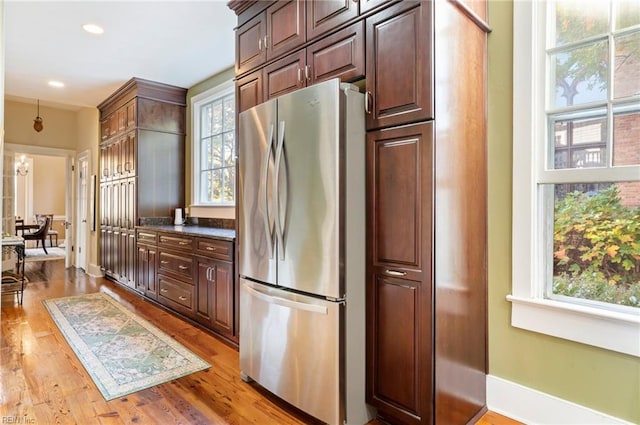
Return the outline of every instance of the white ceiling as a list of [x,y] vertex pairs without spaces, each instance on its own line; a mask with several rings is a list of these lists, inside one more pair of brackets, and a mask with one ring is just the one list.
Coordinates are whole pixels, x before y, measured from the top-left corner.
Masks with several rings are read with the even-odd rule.
[[[187,88],[231,66],[234,61],[234,29],[237,16],[226,6],[227,0],[186,1],[46,1],[4,0],[5,80],[5,94],[8,99],[30,102],[40,99],[40,104],[74,109],[81,106],[96,106],[133,76]],[[82,29],[84,23],[96,23],[106,30],[102,35],[89,34]],[[58,80],[65,84],[64,88],[48,87],[48,80]]]

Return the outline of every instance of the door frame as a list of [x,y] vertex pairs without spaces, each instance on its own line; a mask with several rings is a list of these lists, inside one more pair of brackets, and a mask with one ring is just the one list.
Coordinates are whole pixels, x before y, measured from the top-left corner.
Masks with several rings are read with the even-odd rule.
[[5,143],[4,149],[16,153],[21,153],[44,156],[65,157],[65,252],[65,269],[75,263],[75,253],[72,248],[76,237],[74,224],[76,219],[75,211],[73,207],[76,203],[76,193],[73,189],[75,182],[75,177],[73,169],[75,166],[76,152],[75,150],[37,146]]
[[[85,220],[84,225],[81,221],[82,217],[81,211],[83,206],[86,212],[86,218],[89,220],[93,210],[92,205],[90,185],[92,184],[91,177],[91,150],[86,150],[79,153],[76,160],[77,170],[75,170],[76,184],[76,223],[75,229],[76,238],[75,260],[74,264],[76,268],[82,268],[85,272],[88,270],[89,262],[88,250],[89,242],[89,231],[90,233],[89,223]],[[81,176],[82,167],[81,163],[86,162],[86,176]],[[83,178],[85,181],[84,192],[84,196],[81,196]],[[80,230],[83,225],[85,226],[84,236]],[[80,257],[84,258],[83,264],[80,264]],[[84,197],[84,205],[81,205],[81,201]],[[83,255],[80,255],[80,250],[82,250]]]

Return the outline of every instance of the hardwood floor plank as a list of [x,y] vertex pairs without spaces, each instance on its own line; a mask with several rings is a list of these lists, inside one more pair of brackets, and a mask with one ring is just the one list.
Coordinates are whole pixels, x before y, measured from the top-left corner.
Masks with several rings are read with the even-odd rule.
[[[14,297],[3,297],[1,306],[0,351],[0,415],[32,420],[39,424],[100,424],[109,425],[132,424],[197,424],[244,425],[248,424],[271,425],[311,425],[319,422],[279,399],[255,383],[241,381],[236,350],[207,332],[182,320],[143,298],[105,279],[94,279],[75,269],[64,269],[64,261],[47,261],[46,264],[27,263],[27,276],[31,279],[25,290],[23,307],[17,304]],[[105,400],[55,324],[42,302],[46,299],[78,295],[100,291],[109,294],[131,311],[150,322],[211,364],[210,368],[145,390],[109,401]],[[490,412],[479,421],[483,425],[514,425],[519,423]]]

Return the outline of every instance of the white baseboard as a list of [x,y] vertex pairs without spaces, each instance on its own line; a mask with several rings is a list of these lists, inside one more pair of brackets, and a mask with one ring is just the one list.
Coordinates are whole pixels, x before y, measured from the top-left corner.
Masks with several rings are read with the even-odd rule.
[[487,375],[487,405],[489,410],[527,424],[566,425],[633,425],[629,422],[597,411],[592,409],[518,384],[492,375]]
[[104,277],[104,274],[101,269],[99,265],[93,264],[89,264],[88,269],[86,272],[89,276],[96,278]]

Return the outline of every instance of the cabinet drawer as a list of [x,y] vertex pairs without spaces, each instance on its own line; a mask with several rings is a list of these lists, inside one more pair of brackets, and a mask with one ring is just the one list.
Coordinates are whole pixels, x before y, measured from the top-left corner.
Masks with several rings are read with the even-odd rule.
[[178,276],[186,278],[191,282],[192,274],[192,265],[193,263],[191,255],[187,256],[176,253],[171,253],[164,251],[159,251],[159,272],[165,272],[172,273]]
[[154,246],[157,242],[157,235],[155,232],[143,231],[138,230],[137,233],[137,242],[141,243],[150,244],[154,244]]
[[[166,300],[173,302],[191,311],[193,310],[194,302],[194,288],[192,285],[159,275],[159,296],[160,300],[164,305]],[[165,303],[173,307],[174,305],[170,303]]]
[[233,255],[233,244],[232,242],[213,239],[198,238],[196,241],[196,248],[199,254],[205,255],[207,256],[224,260],[232,261]]
[[189,250],[190,252],[193,248],[193,238],[188,236],[177,236],[164,234],[160,234],[158,241],[159,245],[164,245],[174,249]]

